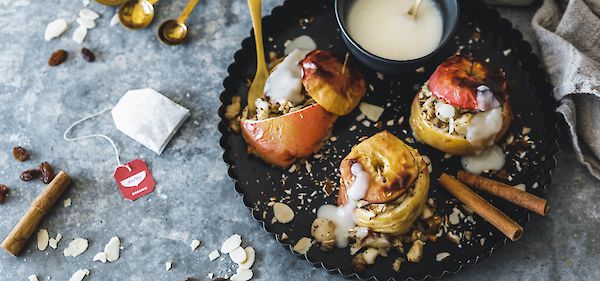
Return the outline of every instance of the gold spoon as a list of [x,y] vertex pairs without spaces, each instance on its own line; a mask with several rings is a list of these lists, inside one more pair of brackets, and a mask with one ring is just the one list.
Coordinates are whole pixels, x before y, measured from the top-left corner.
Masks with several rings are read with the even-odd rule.
[[422,1],[423,0],[415,0],[413,3],[412,7],[408,10],[408,15],[413,17],[413,19],[416,19],[418,10]]
[[157,3],[160,0],[130,0],[123,4],[119,9],[119,19],[122,25],[128,28],[133,29],[141,29],[146,27],[152,22],[154,15],[154,9],[153,5]]
[[248,93],[248,105],[249,113],[253,113],[256,109],[255,103],[256,99],[262,96],[264,92],[264,88],[268,75],[268,71],[266,65],[264,51],[262,32],[261,4],[261,0],[248,0],[248,5],[250,9],[254,31],[257,57],[257,67],[255,76]]
[[163,22],[159,27],[158,32],[158,36],[161,41],[166,44],[171,45],[177,45],[184,41],[187,38],[188,30],[187,26],[185,22],[197,4],[198,4],[199,0],[190,0],[186,6],[179,17],[176,19],[170,19]]

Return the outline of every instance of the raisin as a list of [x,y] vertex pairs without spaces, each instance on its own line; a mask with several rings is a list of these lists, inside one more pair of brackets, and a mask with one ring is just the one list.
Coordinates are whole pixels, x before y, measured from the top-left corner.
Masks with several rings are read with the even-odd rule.
[[219,278],[221,277],[213,279],[213,281],[227,281],[227,279],[223,278]]
[[48,162],[44,162],[39,166],[40,174],[40,179],[46,184],[50,183],[54,178],[55,176],[53,168],[52,168]]
[[197,279],[192,277],[189,277],[185,280],[188,281],[199,281]]
[[96,58],[94,53],[90,50],[86,48],[82,48],[81,51],[82,57],[83,57],[85,61],[90,62],[94,62]]
[[28,151],[22,147],[18,146],[13,148],[13,155],[15,159],[21,162],[23,162],[29,159],[30,155]]
[[24,181],[30,181],[40,174],[40,171],[36,169],[33,169],[29,170],[23,171],[20,177],[21,180]]
[[3,204],[6,198],[9,191],[9,189],[6,185],[0,184],[0,204]]
[[51,55],[48,61],[48,65],[53,66],[57,66],[63,63],[67,58],[67,52],[64,50],[60,49],[51,54]]

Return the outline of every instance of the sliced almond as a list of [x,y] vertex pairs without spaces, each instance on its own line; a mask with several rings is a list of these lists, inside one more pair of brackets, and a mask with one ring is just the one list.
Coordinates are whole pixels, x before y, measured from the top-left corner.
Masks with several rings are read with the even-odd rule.
[[450,257],[450,253],[446,252],[441,252],[436,255],[436,261],[440,262],[441,261],[442,261],[448,257],[449,255]]
[[85,38],[87,35],[87,28],[83,27],[84,26],[80,26],[74,31],[72,39],[77,43],[80,44],[82,44],[85,39]]
[[85,27],[87,29],[91,29],[96,27],[96,25],[95,21],[91,19],[83,18],[81,18],[81,17],[77,19],[77,23],[81,26]]
[[30,275],[28,278],[29,281],[39,281],[38,277],[35,275]]
[[66,20],[62,19],[56,19],[48,24],[45,31],[44,36],[45,41],[49,41],[59,36],[67,30],[68,24]]
[[165,262],[165,270],[168,271],[172,268],[172,262],[168,261],[169,262]]
[[85,19],[96,20],[100,15],[96,12],[88,8],[83,8],[85,9],[80,10],[79,15],[80,17]]
[[246,261],[247,257],[247,255],[245,251],[242,247],[238,247],[229,253],[230,259],[235,263],[239,265],[240,264]]
[[221,252],[227,254],[234,250],[240,246],[242,241],[240,235],[236,234],[235,234],[230,237],[224,241],[221,248]]
[[63,201],[63,205],[66,209],[66,207],[70,207],[72,204],[72,199],[70,198],[68,198]]
[[363,252],[363,259],[364,259],[366,263],[370,265],[375,263],[375,260],[379,253],[379,251],[375,248],[369,248]]
[[312,245],[312,239],[311,239],[307,237],[303,237],[296,243],[292,249],[296,252],[302,254],[306,254],[309,250]]
[[230,278],[231,281],[245,281],[249,280],[253,277],[253,273],[252,270],[248,269],[238,268],[236,272],[236,274],[232,275]]
[[61,242],[60,241],[62,238],[62,234],[58,233],[57,234],[55,239],[57,242]]
[[278,202],[273,205],[274,216],[277,220],[279,222],[283,224],[285,224],[291,222],[294,218],[294,212],[288,205],[281,203]]
[[74,273],[69,280],[70,281],[81,281],[87,276],[91,273],[90,272],[88,269],[80,269]]
[[48,246],[49,241],[49,237],[48,232],[46,229],[40,229],[37,234],[37,246],[40,251],[45,251]]
[[120,256],[120,241],[119,237],[116,237],[116,236],[111,238],[109,242],[105,245],[104,252],[106,256],[107,261],[112,262],[117,260]]
[[210,261],[214,261],[215,260],[219,257],[220,257],[220,254],[218,250],[214,250],[214,251],[210,253],[208,257],[209,257]]
[[93,261],[99,261],[103,263],[106,263],[107,259],[107,256],[105,252],[101,252],[97,253],[93,258]]
[[68,256],[75,257],[81,254],[87,250],[88,246],[88,240],[81,238],[77,238],[75,239],[69,243],[68,247],[64,249],[64,256]]
[[374,122],[380,121],[379,120],[384,111],[384,108],[379,106],[363,102],[362,101],[359,105],[359,110],[370,120]]
[[200,241],[195,239],[191,242],[190,246],[192,250],[193,251],[197,249],[200,245]]
[[240,268],[246,269],[250,269],[253,265],[255,261],[255,251],[253,247],[247,247],[243,250],[245,250],[247,256],[246,261],[240,264],[239,265]]
[[48,242],[48,244],[52,249],[56,249],[58,244],[58,241],[54,238],[50,238]]

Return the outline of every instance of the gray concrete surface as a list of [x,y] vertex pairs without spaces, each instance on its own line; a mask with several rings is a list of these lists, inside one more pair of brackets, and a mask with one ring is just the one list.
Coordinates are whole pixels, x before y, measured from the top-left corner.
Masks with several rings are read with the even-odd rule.
[[[259,228],[233,189],[220,156],[217,109],[227,66],[243,38],[248,34],[250,23],[245,1],[203,1],[190,19],[191,39],[186,46],[174,48],[159,44],[154,34],[159,21],[178,15],[185,1],[160,1],[156,7],[157,16],[151,28],[135,32],[108,25],[114,10],[92,3],[91,7],[102,14],[96,29],[91,30],[84,45],[98,53],[98,61],[90,64],[81,59],[78,46],[70,39],[74,26],[60,38],[46,43],[42,38],[46,23],[57,17],[63,17],[74,23],[82,1],[64,0],[41,1],[27,0],[0,0],[0,182],[12,187],[12,191],[6,203],[0,206],[0,238],[7,234],[43,187],[40,182],[23,183],[18,178],[21,171],[48,160],[58,169],[64,169],[74,176],[75,182],[63,198],[72,197],[72,207],[56,207],[41,225],[54,235],[59,231],[64,237],[57,250],[38,251],[32,242],[18,258],[0,252],[0,280],[25,280],[34,273],[42,280],[67,280],[78,268],[89,268],[93,273],[85,280],[185,280],[189,275],[205,281],[209,272],[223,276],[231,266],[227,261],[209,262],[206,256],[233,232],[241,234],[246,244],[256,247],[255,280],[342,280],[296,258]],[[592,179],[571,153],[570,145],[563,142],[549,195],[552,211],[547,218],[534,217],[523,239],[516,243],[511,243],[481,263],[446,280],[600,280],[600,247],[598,240],[600,231],[599,182]],[[101,139],[69,143],[62,140],[62,132],[69,124],[85,115],[113,105],[126,90],[152,86],[191,110],[192,116],[160,157],[116,131],[108,114],[82,125],[77,134],[96,132],[106,133],[115,139],[125,160],[141,157],[149,161],[158,185],[155,193],[134,203],[122,200],[111,176],[115,167],[111,147]],[[92,258],[114,234],[122,238],[124,248],[120,260],[110,264],[92,263]],[[529,41],[533,38],[528,24],[535,7],[501,8],[502,14],[512,20]],[[77,258],[64,258],[62,251],[69,241],[77,237],[89,238],[91,247]],[[62,67],[50,68],[45,64],[49,54],[58,47],[69,51],[69,58]],[[22,164],[13,160],[10,151],[17,144],[32,150],[32,160]],[[265,13],[283,1],[267,0],[262,8]],[[191,239],[199,239],[204,244],[192,253],[189,247]],[[173,269],[167,272],[164,268],[165,261],[173,261]]]

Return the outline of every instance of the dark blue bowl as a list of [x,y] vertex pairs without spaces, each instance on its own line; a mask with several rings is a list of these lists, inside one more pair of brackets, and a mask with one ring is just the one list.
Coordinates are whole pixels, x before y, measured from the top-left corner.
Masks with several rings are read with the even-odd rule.
[[434,59],[442,60],[445,58],[437,58],[437,56],[443,48],[450,40],[453,36],[459,21],[459,5],[458,0],[434,0],[436,3],[443,17],[443,29],[442,38],[437,48],[429,54],[420,58],[408,60],[393,60],[380,57],[369,52],[352,39],[345,27],[346,18],[348,11],[354,0],[335,0],[335,13],[338,25],[342,34],[343,40],[351,52],[360,62],[373,69],[380,72],[394,74],[400,74],[404,72],[413,70]]

